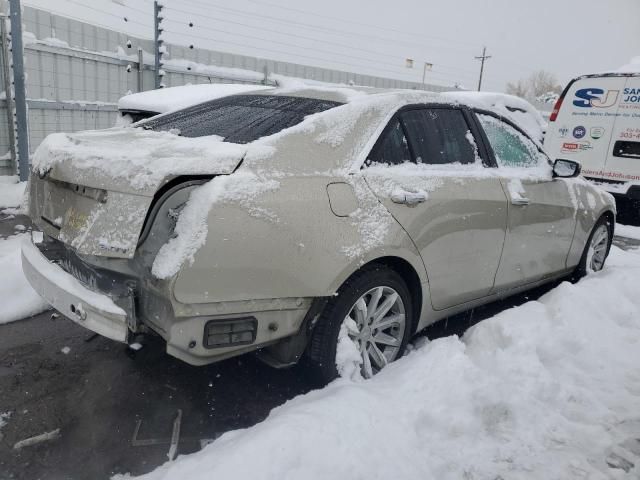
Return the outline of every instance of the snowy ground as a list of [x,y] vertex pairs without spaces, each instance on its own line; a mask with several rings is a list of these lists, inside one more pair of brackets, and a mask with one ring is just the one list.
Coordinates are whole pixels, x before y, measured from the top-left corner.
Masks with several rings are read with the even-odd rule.
[[244,430],[228,432],[199,453],[181,457],[140,478],[149,480],[230,478],[237,479],[415,478],[425,479],[638,479],[640,475],[640,298],[637,287],[640,276],[640,250],[626,252],[614,246],[606,269],[575,284],[563,283],[538,300],[503,312],[471,328],[462,339],[453,336],[425,343],[369,381],[337,380],[325,388],[297,397],[272,411],[266,421]]
[[0,176],[0,208],[11,207],[17,207],[21,205],[26,186],[26,182],[19,182],[18,177],[12,176]]
[[24,276],[22,269],[20,250],[20,245],[23,240],[29,237],[30,233],[21,233],[7,238],[0,238],[0,273],[0,305],[0,324],[22,319],[41,312],[49,307],[32,288]]

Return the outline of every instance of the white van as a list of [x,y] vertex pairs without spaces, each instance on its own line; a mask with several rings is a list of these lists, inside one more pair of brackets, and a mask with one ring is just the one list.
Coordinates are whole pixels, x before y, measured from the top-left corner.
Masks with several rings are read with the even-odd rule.
[[636,214],[640,214],[640,64],[638,69],[630,68],[626,71],[579,76],[569,83],[558,100],[551,115],[545,139],[545,148],[552,158],[563,158],[581,161],[582,175],[616,196],[617,200],[631,200]]

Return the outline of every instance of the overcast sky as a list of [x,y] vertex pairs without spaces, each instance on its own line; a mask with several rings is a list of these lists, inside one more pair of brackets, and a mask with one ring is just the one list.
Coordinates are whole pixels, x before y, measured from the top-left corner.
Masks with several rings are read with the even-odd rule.
[[[165,0],[165,39],[169,42],[299,63],[416,81],[421,80],[424,62],[433,63],[433,70],[427,73],[427,81],[442,84],[459,83],[468,88],[476,88],[480,63],[473,57],[481,54],[484,44],[492,58],[486,62],[483,90],[503,90],[507,82],[526,76],[535,70],[543,69],[555,74],[562,83],[576,75],[617,68],[640,54],[640,0],[325,0],[319,1],[297,0]],[[152,37],[153,0],[22,0],[25,4],[95,23],[141,37]],[[414,58],[414,69],[405,68],[405,58]]]

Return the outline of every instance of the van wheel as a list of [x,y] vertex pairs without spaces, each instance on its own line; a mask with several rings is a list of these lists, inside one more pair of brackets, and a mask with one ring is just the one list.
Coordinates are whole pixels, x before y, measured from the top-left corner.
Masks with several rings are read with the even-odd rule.
[[326,305],[314,331],[308,353],[312,362],[322,376],[323,381],[328,382],[338,377],[336,358],[339,342],[352,342],[354,355],[349,358],[359,367],[363,377],[370,378],[389,363],[402,356],[412,331],[413,319],[411,296],[404,280],[397,272],[383,265],[374,264],[363,268],[350,277]]
[[605,215],[598,220],[593,228],[586,244],[579,264],[574,273],[574,278],[577,280],[591,273],[602,270],[609,252],[612,240],[611,232],[612,228],[610,220]]

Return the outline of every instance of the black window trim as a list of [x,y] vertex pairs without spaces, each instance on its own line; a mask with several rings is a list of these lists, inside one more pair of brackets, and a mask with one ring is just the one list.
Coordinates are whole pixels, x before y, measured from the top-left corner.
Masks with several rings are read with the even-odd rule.
[[[458,110],[462,112],[468,127],[474,138],[482,163],[485,168],[497,168],[498,166],[491,148],[486,147],[490,145],[482,128],[479,121],[470,108],[464,105],[456,105],[448,104],[434,103],[432,104],[412,104],[403,106],[396,111],[388,121],[371,150],[366,157],[366,160],[360,168],[363,169],[369,165],[368,161],[378,149],[382,148],[382,143],[386,140],[386,136],[391,128],[395,125],[396,121],[399,123],[408,145],[411,156],[411,162],[417,164],[415,151],[410,138],[407,134],[407,130],[401,117],[402,112],[417,110],[426,110],[439,109]],[[447,163],[440,166],[446,167]]]
[[497,162],[495,154],[482,125],[480,120],[477,115],[486,115],[491,116],[499,120],[513,128],[526,138],[531,141],[533,145],[537,148],[538,152],[544,155],[548,161],[547,163],[551,166],[553,165],[553,161],[549,156],[538,144],[534,139],[519,126],[509,119],[493,111],[477,108],[473,108],[472,111],[475,119],[482,132],[482,136],[485,147],[492,159],[492,161],[497,167]]

